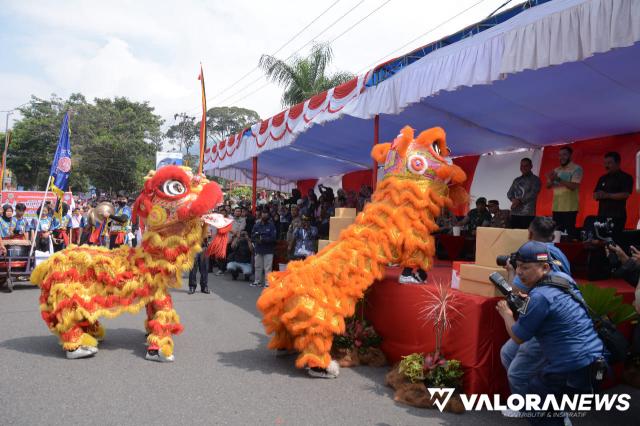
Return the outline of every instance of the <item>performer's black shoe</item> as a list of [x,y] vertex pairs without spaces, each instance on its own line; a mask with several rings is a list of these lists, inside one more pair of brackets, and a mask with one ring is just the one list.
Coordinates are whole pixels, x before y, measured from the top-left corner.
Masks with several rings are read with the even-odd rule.
[[203,292],[201,293],[210,294],[210,290],[208,288],[204,288],[201,291]]
[[195,293],[195,287],[189,287],[188,294],[190,294],[190,295]]

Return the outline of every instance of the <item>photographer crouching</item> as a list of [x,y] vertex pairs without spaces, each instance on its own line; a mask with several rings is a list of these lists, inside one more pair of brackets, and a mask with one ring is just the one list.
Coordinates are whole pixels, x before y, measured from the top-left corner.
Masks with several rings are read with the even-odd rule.
[[[532,377],[535,376],[545,362],[540,345],[534,337],[520,345],[510,339],[501,348],[501,361],[507,373],[508,381],[512,394],[524,395]],[[529,233],[529,240],[544,243],[549,253],[551,270],[558,272],[563,272],[570,275],[570,265],[568,260],[559,248],[553,244],[553,235],[556,225],[552,218],[538,216],[532,221],[528,229]],[[498,266],[504,266],[508,273],[509,290],[518,295],[526,295],[530,289],[515,275],[516,253],[510,256],[500,256],[497,260]],[[519,417],[521,413],[505,410],[501,413],[507,417]]]
[[[522,345],[534,338],[539,345],[542,363],[534,374],[520,392],[540,395],[543,400],[545,395],[552,394],[556,395],[582,393],[593,393],[596,376],[600,380],[606,369],[604,345],[597,334],[586,307],[581,303],[582,297],[573,279],[569,275],[562,272],[553,271],[551,266],[552,258],[546,245],[537,241],[528,241],[513,255],[516,265],[516,275],[528,292],[520,298],[517,306],[512,302],[510,307],[506,300],[499,301],[496,308],[503,319],[509,335],[515,344]],[[563,417],[529,417],[530,422],[534,424],[564,424]],[[515,319],[512,307],[518,311],[519,317]]]

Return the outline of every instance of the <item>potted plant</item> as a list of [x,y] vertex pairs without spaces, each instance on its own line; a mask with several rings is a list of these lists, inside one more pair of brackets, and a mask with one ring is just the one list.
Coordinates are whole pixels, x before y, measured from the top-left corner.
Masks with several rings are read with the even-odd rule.
[[[624,303],[621,295],[616,295],[616,288],[602,288],[590,283],[578,285],[586,304],[593,312],[593,316],[597,318],[605,317],[617,326],[628,321],[636,321],[639,315],[633,305]],[[624,382],[633,387],[640,388],[640,357],[636,356],[627,360],[624,371],[622,375]]]
[[343,367],[350,367],[360,365],[368,365],[376,367],[380,367],[387,364],[386,358],[380,347],[382,340],[372,325],[365,320],[362,307],[364,299],[359,302],[359,307],[360,315],[356,315],[346,320],[346,326],[345,333],[334,337],[332,352],[332,357]]
[[427,388],[455,388],[456,395],[451,396],[443,410],[459,413],[464,412],[464,408],[458,394],[462,389],[462,379],[464,372],[459,360],[447,360],[441,354],[443,334],[452,326],[454,320],[461,315],[456,306],[455,293],[453,293],[448,285],[437,283],[435,291],[427,289],[427,299],[421,311],[424,320],[433,325],[435,334],[435,352],[424,355],[415,353],[404,357],[387,375],[386,384],[394,388],[395,392],[394,399],[399,402],[410,405],[423,408],[433,408],[436,396],[432,397]]

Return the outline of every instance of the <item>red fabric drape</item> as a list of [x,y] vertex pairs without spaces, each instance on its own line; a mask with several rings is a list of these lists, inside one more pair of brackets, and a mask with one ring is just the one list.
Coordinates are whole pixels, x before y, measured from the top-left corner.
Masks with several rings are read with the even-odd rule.
[[307,180],[303,180],[297,181],[297,189],[301,192],[302,196],[306,196],[308,192],[309,189],[314,188],[318,181],[318,179],[305,179]]
[[362,171],[358,171],[345,174],[342,179],[342,188],[346,191],[355,191],[357,194],[360,190],[362,185],[371,186],[372,180],[372,170],[364,170]]
[[[501,318],[494,307],[500,298],[490,298],[464,293],[457,290],[450,290],[455,293],[456,307],[462,316],[452,315],[453,327],[445,333],[442,344],[442,354],[448,359],[460,360],[465,372],[463,379],[466,393],[483,393],[508,395],[508,385],[505,371],[500,362],[500,349],[509,338]],[[366,316],[382,338],[381,348],[391,363],[399,362],[402,357],[415,352],[420,353],[434,352],[435,347],[435,333],[432,325],[424,319],[424,314],[420,312],[428,302],[431,293],[436,291],[434,285],[422,286],[413,286],[397,284],[400,268],[389,268],[385,279],[374,283],[366,297]],[[435,268],[430,273],[430,281],[434,275],[443,277],[440,281],[450,280],[450,268]]]
[[[617,151],[622,156],[621,169],[635,177],[635,157],[640,148],[640,133],[633,134],[613,136],[577,142],[570,144],[573,150],[572,160],[583,168],[584,174],[580,189],[577,226],[582,226],[585,217],[597,214],[598,204],[593,198],[593,192],[598,179],[606,172],[603,165],[605,154],[610,151]],[[561,146],[546,147],[543,154],[540,175],[543,187],[537,201],[537,215],[551,215],[552,211],[553,190],[546,188],[546,173],[559,166],[558,153]],[[626,228],[635,228],[639,217],[640,197],[635,191],[627,201],[627,217]]]
[[[458,157],[453,159],[453,163],[463,169],[463,170],[467,175],[467,179],[463,186],[464,186],[465,190],[469,193],[478,161],[480,157],[479,155],[470,156]],[[466,215],[469,209],[468,203],[463,205],[459,206],[452,212],[457,216],[461,216]]]

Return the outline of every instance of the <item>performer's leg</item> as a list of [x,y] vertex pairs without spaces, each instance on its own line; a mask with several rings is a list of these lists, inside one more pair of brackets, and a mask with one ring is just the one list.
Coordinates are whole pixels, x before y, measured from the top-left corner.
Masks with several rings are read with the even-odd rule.
[[[63,348],[67,353],[67,358],[82,358],[94,355],[97,351],[97,341],[94,337],[87,333],[85,327],[89,324],[76,321],[62,321],[55,326],[55,331],[58,335]],[[70,310],[65,310],[61,313],[63,318],[69,318],[76,313]]]
[[145,305],[146,311],[146,317],[144,325],[145,327],[147,338],[150,333],[151,335],[151,330],[149,326],[149,323],[153,318],[155,314],[155,311],[153,307],[153,301]]
[[147,337],[148,347],[146,358],[150,360],[159,361],[174,361],[173,352],[174,346],[172,334],[177,334],[181,332],[183,328],[179,320],[179,316],[173,308],[172,300],[169,294],[162,299],[152,301],[154,313],[153,318],[147,324],[151,334]]
[[87,333],[94,337],[99,342],[103,340],[105,335],[105,330],[103,326],[101,325],[99,321],[95,321],[93,324],[89,324],[85,329]]

